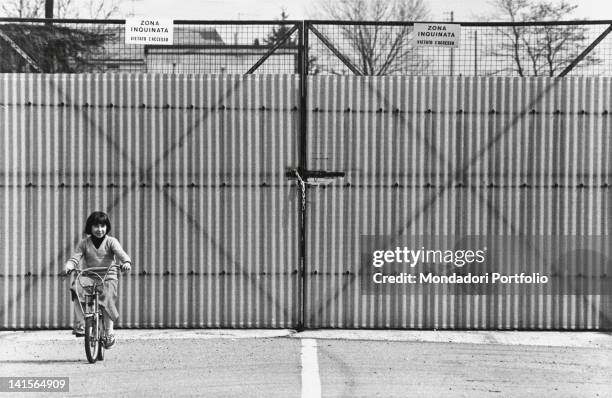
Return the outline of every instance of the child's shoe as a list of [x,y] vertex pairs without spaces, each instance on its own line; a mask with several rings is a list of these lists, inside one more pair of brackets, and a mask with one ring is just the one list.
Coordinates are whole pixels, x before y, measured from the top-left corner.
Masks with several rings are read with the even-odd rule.
[[107,334],[104,338],[103,342],[104,344],[104,348],[106,349],[110,349],[115,343],[115,335],[113,334]]
[[83,337],[85,334],[84,325],[81,323],[77,324],[75,324],[73,328],[72,333],[76,337]]

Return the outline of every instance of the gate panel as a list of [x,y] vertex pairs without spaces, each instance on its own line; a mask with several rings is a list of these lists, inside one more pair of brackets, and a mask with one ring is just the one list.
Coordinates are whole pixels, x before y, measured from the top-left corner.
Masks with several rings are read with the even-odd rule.
[[0,75],[0,152],[0,211],[2,215],[0,256],[5,266],[0,277],[1,287],[0,328],[50,328],[71,326],[68,283],[57,276],[79,239],[86,216],[93,210],[108,211],[112,222],[112,235],[117,236],[136,264],[132,273],[120,281],[120,325],[126,327],[293,327],[299,320],[300,307],[297,235],[300,200],[295,186],[285,178],[286,169],[297,165],[298,79],[290,76],[69,75],[10,75]]
[[[426,236],[484,236],[502,241],[519,240],[527,247],[530,241],[542,242],[541,251],[551,251],[556,246],[545,239],[593,238],[600,253],[609,253],[609,225],[610,125],[608,113],[612,102],[612,80],[600,78],[548,79],[419,77],[375,78],[310,77],[309,168],[317,170],[344,171],[347,176],[328,185],[311,186],[308,191],[307,236],[306,327],[501,329],[595,329],[611,327],[610,296],[595,288],[611,279],[604,269],[580,271],[571,277],[591,276],[582,292],[569,290],[519,294],[509,289],[476,294],[452,286],[429,285],[416,288],[408,284],[374,292],[364,289],[361,268],[364,234],[397,237]],[[494,271],[511,274],[523,272],[525,257],[508,250]],[[557,277],[555,269],[549,269],[550,276]]]
[[[6,265],[0,279],[2,285],[1,328],[65,327],[71,325],[67,283],[56,275],[80,238],[83,220],[94,208],[108,211],[113,221],[113,232],[136,261],[135,271],[121,282],[122,327],[292,327],[300,323],[302,284],[299,274],[299,214],[302,194],[284,174],[298,164],[299,79],[285,76],[253,77],[134,75],[0,75],[0,168],[1,258]],[[330,76],[309,78],[308,165],[312,170],[344,171],[347,177],[326,186],[309,186],[307,191],[306,266],[304,317],[305,327],[520,329],[603,329],[611,327],[609,295],[568,292],[549,294],[467,294],[439,286],[416,291],[407,287],[377,295],[362,289],[359,268],[362,235],[416,236],[471,235],[534,239],[553,236],[609,237],[609,205],[611,80],[599,78],[567,79],[451,78],[358,78]],[[522,257],[509,254],[500,266],[504,272],[520,272]],[[610,281],[605,269],[586,282]]]

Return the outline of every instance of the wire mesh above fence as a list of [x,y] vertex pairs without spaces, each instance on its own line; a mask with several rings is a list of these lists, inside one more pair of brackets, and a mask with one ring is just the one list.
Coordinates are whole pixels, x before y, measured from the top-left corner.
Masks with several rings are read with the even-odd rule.
[[459,45],[455,48],[416,45],[413,24],[351,23],[333,23],[315,22],[311,24],[310,55],[317,60],[317,72],[324,73],[379,75],[451,75],[484,76],[490,75],[515,76],[558,76],[601,36],[601,41],[570,70],[573,75],[612,75],[612,35],[608,35],[610,23],[587,24],[583,22],[547,24],[461,24]]
[[242,74],[246,73],[287,74],[306,72],[311,74],[512,76],[558,76],[563,75],[612,76],[612,21],[593,21],[525,23],[461,23],[457,46],[453,48],[416,45],[415,23],[338,22],[334,21],[174,21],[174,40],[172,45],[130,45],[125,43],[125,22],[121,20],[98,21],[86,20],[45,20],[0,18],[0,72],[36,72],[59,73],[116,72],[213,74]]
[[[270,52],[279,37],[294,25],[288,24],[281,25],[277,22],[246,23],[242,22],[220,23],[204,23],[194,22],[174,24],[174,41],[172,45],[133,45],[125,43],[124,21],[87,21],[69,22],[58,20],[52,24],[33,20],[22,21],[0,19],[0,72],[25,72],[40,71],[52,73],[113,72],[216,74],[243,74]],[[255,73],[280,74],[297,73],[299,51],[297,33],[294,33],[269,55]]]

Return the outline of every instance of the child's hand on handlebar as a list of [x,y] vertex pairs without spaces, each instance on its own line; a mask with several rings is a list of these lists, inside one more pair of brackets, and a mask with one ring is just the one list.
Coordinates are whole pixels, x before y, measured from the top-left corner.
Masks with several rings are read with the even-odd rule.
[[67,275],[71,272],[75,270],[75,265],[71,262],[69,262],[65,265],[64,270],[64,274]]
[[130,271],[131,269],[131,265],[128,261],[120,266],[121,271],[126,272]]

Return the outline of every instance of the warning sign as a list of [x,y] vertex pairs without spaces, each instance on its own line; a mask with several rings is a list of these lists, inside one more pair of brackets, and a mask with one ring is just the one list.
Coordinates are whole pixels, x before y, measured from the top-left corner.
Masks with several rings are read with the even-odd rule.
[[125,44],[140,44],[173,45],[173,20],[169,19],[149,18],[127,18],[125,25]]
[[449,47],[454,48],[459,47],[461,29],[461,25],[457,24],[420,23],[414,23],[414,35],[413,44],[418,47]]

